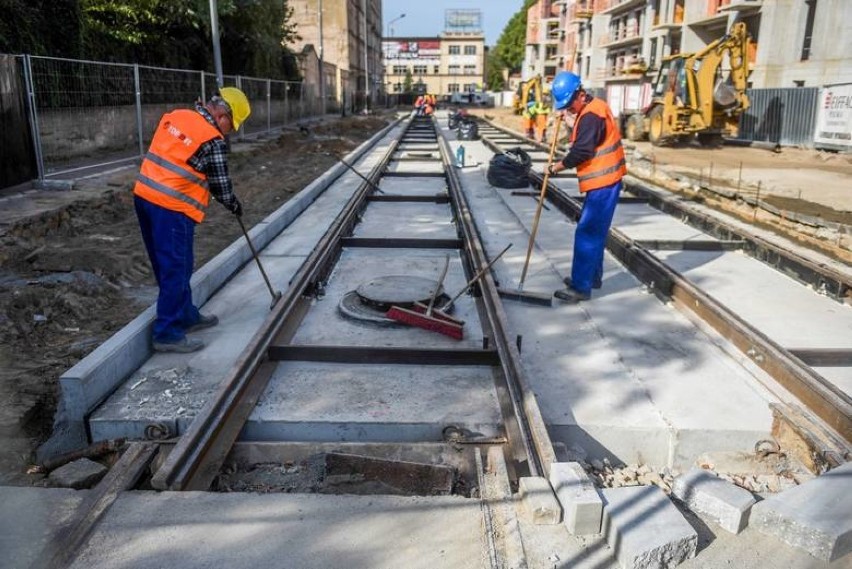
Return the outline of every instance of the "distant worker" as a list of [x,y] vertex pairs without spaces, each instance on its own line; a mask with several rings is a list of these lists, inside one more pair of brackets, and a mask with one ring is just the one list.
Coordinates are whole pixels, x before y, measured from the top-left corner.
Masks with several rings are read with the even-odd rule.
[[558,120],[567,120],[569,113],[574,117],[569,153],[560,161],[549,166],[549,174],[553,175],[567,168],[576,168],[580,191],[585,197],[575,232],[571,277],[564,280],[568,288],[554,292],[556,297],[567,302],[576,303],[590,298],[592,289],[601,287],[605,244],[622,186],[622,179],[626,174],[625,156],[618,127],[609,107],[605,102],[586,93],[577,74],[562,70],[554,79],[551,91]]
[[202,221],[211,195],[236,216],[242,216],[242,207],[234,192],[228,169],[226,135],[238,129],[251,113],[249,101],[240,89],[225,87],[206,104],[196,103],[195,110],[181,109],[166,113],[161,119],[140,170],[134,189],[135,208],[144,242],[159,289],[156,316],[153,328],[153,347],[155,351],[172,352],[192,352],[204,348],[203,340],[186,337],[187,333],[214,326],[219,322],[215,315],[203,315],[193,303],[190,281],[193,270],[193,242],[195,225]]
[[526,137],[530,139],[534,138],[535,115],[534,114],[535,102],[531,100],[522,111],[521,117],[522,123],[522,129]]
[[548,116],[550,112],[549,108],[542,102],[536,101],[532,108],[532,114],[534,119],[535,131],[535,139],[539,142],[544,142],[546,139]]
[[432,95],[427,93],[424,97],[423,114],[430,116],[433,114],[435,107],[435,97]]
[[416,116],[420,116],[424,113],[425,107],[425,99],[424,95],[418,95],[418,96],[414,103],[415,111]]

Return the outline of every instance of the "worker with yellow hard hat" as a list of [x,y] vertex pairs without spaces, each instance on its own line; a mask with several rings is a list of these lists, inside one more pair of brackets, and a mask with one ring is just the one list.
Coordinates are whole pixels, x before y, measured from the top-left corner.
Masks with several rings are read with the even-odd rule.
[[240,88],[224,87],[206,103],[198,102],[194,110],[180,109],[163,114],[144,158],[134,188],[134,204],[143,239],[159,288],[156,319],[153,328],[153,347],[155,351],[174,352],[193,352],[205,347],[202,340],[188,337],[187,333],[216,325],[219,319],[214,315],[203,315],[193,303],[190,282],[193,269],[193,242],[195,225],[203,220],[211,195],[236,216],[242,216],[242,205],[234,193],[228,168],[226,135],[239,129],[251,113],[249,101]]

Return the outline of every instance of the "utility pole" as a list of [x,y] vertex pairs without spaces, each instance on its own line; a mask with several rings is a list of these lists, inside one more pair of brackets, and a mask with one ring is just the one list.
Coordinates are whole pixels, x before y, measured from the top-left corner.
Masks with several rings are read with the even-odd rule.
[[211,30],[216,78],[218,88],[222,88],[224,85],[221,52],[219,38],[218,15],[217,0],[210,0],[209,4],[210,8]]
[[365,116],[369,110],[369,102],[371,90],[370,87],[368,65],[368,49],[367,4],[368,4],[367,0],[362,0],[362,5],[364,14],[363,23],[364,49],[364,68],[365,88],[364,111]]
[[323,46],[323,5],[322,0],[318,0],[318,33],[319,45],[318,54],[319,58],[318,62],[319,66],[319,95],[322,107],[322,114],[325,114],[326,110],[325,92],[324,85],[324,77]]

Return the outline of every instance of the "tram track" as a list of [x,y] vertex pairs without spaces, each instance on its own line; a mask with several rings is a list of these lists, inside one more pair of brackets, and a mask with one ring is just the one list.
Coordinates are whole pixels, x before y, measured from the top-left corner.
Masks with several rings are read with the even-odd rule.
[[[668,264],[655,251],[739,251],[812,288],[842,304],[852,289],[852,276],[772,243],[758,235],[712,214],[697,211],[684,201],[669,197],[637,180],[628,178],[625,184],[626,195],[619,202],[644,205],[663,216],[675,217],[683,223],[702,232],[705,236],[679,241],[652,238],[634,239],[620,230],[616,222],[610,233],[606,248],[644,284],[662,298],[673,302],[683,311],[692,315],[716,331],[790,392],[835,432],[837,437],[801,424],[799,431],[811,431],[805,436],[812,451],[823,453],[827,465],[836,466],[849,459],[852,440],[852,396],[814,369],[821,366],[842,368],[852,366],[852,348],[787,348]],[[518,146],[544,151],[545,145],[529,141],[488,121],[482,121],[484,125],[480,130],[484,144],[496,153]],[[582,206],[582,196],[570,194],[552,178],[545,191],[546,200],[571,219],[578,219]],[[801,423],[795,411],[786,411],[779,407],[778,413],[784,420]],[[531,178],[539,188],[544,181],[542,174],[532,171]],[[539,159],[539,172],[544,167]]]
[[[216,490],[225,464],[237,460],[290,464],[318,454],[326,456],[326,467],[343,460],[344,468],[386,469],[387,478],[408,477],[416,470],[434,467],[440,479],[450,467],[462,481],[453,491],[480,500],[490,567],[504,566],[507,555],[523,565],[524,547],[512,542],[513,528],[495,540],[496,527],[514,522],[502,509],[525,477],[549,478],[551,465],[565,459],[564,440],[546,419],[537,399],[541,384],[529,377],[538,345],[521,358],[522,336],[514,325],[519,309],[507,310],[498,288],[498,271],[488,271],[453,308],[465,322],[465,340],[458,343],[426,331],[350,320],[338,299],[352,294],[366,277],[404,272],[433,278],[446,255],[450,254],[448,288],[457,288],[489,263],[494,254],[494,235],[486,237],[476,200],[455,164],[451,141],[436,119],[406,119],[398,138],[367,150],[351,167],[362,178],[286,282],[276,284],[283,294],[264,317],[191,421],[168,441],[134,443],[109,480],[101,483],[75,517],[75,525],[44,551],[42,567],[69,567],[121,491],[153,488],[163,493]],[[819,456],[817,467],[832,467],[849,459],[851,403],[847,392],[821,375],[814,364],[848,366],[849,350],[804,348],[786,348],[665,261],[665,251],[745,251],[751,237],[724,227],[715,235],[676,242],[664,237],[635,239],[615,225],[608,243],[609,251],[652,292],[713,329],[794,396],[825,423],[804,425],[796,410],[780,404],[776,411]],[[560,186],[558,178],[547,186],[548,215],[560,223],[577,217],[583,202]],[[820,280],[843,296],[850,286],[844,275],[829,271],[820,274],[818,264],[786,255],[777,267],[804,267],[801,273]],[[448,399],[427,400],[425,408],[438,402],[452,409],[437,414],[417,406],[397,415],[385,401],[406,388],[413,393],[395,396],[414,402],[425,393],[446,390]],[[485,145],[494,152],[526,143],[487,123],[480,129]],[[385,426],[344,419],[350,407],[389,414]],[[644,207],[659,202],[672,207],[665,198],[636,192],[620,202]],[[506,481],[487,481],[486,471],[505,472]],[[352,175],[331,183],[352,185]],[[540,187],[543,179],[533,172],[531,183]],[[152,475],[142,477],[150,462]],[[287,398],[290,406],[274,407]]]

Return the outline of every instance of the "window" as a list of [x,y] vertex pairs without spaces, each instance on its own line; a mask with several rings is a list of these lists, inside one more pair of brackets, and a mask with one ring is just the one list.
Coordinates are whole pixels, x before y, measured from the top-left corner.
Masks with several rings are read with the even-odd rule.
[[457,75],[461,73],[461,70],[460,65],[449,65],[448,68],[448,73]]
[[657,48],[658,40],[657,38],[653,38],[650,43],[649,62],[649,67],[653,69],[656,67],[657,55]]
[[449,49],[448,53],[451,55],[459,55],[460,53],[460,46],[458,45],[449,45]]
[[463,87],[465,92],[475,92],[477,87],[477,83],[468,83],[463,85],[465,86]]
[[464,74],[467,75],[476,75],[476,65],[465,65],[464,68]]
[[801,55],[801,60],[804,61],[809,59],[811,54],[811,47],[814,23],[817,0],[804,0],[808,7]]
[[449,84],[448,85],[448,91],[451,93],[456,93],[460,91],[459,87],[460,87],[458,83],[451,83]]
[[405,75],[407,71],[407,66],[401,65],[395,65],[393,68],[393,74],[396,75]]
[[423,75],[427,74],[427,66],[425,65],[414,65],[413,68],[413,74],[418,75]]
[[805,86],[805,81],[803,80],[794,80],[793,82],[795,87],[799,88]]
[[464,47],[464,54],[467,55],[475,55],[477,50],[475,45],[467,45],[465,46]]
[[440,72],[440,65],[434,65],[433,69],[433,73],[435,74],[439,74]]
[[401,92],[402,88],[402,84],[398,82],[393,85],[393,91],[396,93]]

